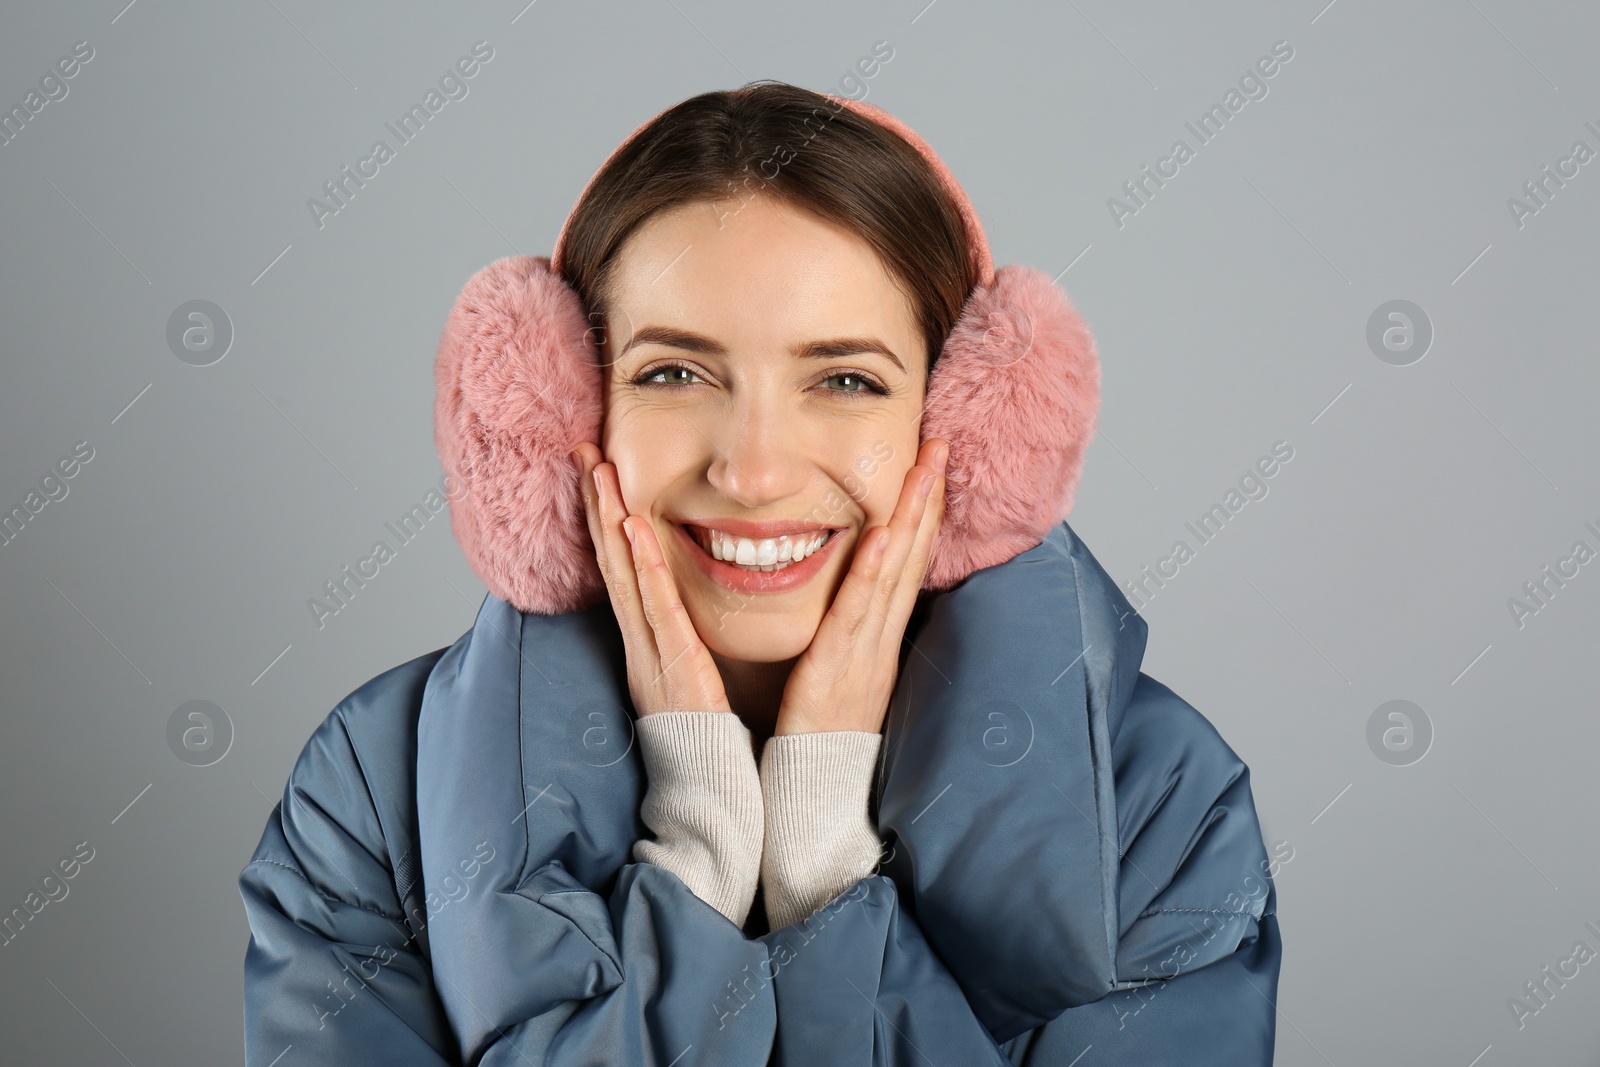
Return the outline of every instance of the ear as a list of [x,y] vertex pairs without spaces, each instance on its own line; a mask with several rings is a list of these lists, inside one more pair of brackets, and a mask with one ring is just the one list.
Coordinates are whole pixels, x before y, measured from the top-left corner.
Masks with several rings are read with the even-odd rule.
[[921,440],[937,437],[949,442],[944,520],[930,560],[924,588],[944,591],[980,569],[1002,563],[1040,543],[1070,512],[1085,450],[1094,433],[1100,397],[1098,353],[1091,333],[1064,292],[1042,270],[1011,264],[997,270],[994,285],[974,288],[934,367],[921,428]]
[[452,527],[470,566],[494,595],[525,613],[558,614],[590,608],[605,594],[569,452],[579,441],[599,442],[604,414],[600,357],[577,294],[551,269],[547,257],[502,258],[479,271],[465,285],[447,319],[436,361],[435,439],[444,468],[455,481],[449,495]]

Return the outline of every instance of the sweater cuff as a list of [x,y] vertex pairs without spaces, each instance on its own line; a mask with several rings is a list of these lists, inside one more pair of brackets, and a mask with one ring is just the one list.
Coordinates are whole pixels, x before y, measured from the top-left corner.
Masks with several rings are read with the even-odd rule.
[[763,896],[770,929],[777,930],[811,914],[860,879],[873,873],[880,859],[883,844],[867,809],[882,735],[875,732],[842,730],[775,735],[765,742],[759,769],[763,797],[764,841],[761,869]]
[[723,711],[664,711],[638,716],[636,727],[649,784],[641,806],[641,819],[657,837],[635,842],[634,858],[671,870],[697,896],[742,928],[753,902],[759,875],[763,833],[762,795],[750,731],[735,713]]

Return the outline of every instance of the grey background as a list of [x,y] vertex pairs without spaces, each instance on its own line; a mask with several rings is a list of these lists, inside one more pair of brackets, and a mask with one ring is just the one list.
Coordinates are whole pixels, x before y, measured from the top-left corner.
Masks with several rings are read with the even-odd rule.
[[[0,1058],[16,1063],[220,1063],[239,1057],[245,917],[235,883],[303,742],[338,700],[373,674],[457,638],[483,595],[441,515],[319,630],[306,603],[443,477],[432,439],[432,360],[447,309],[471,273],[498,256],[547,253],[584,180],[635,124],[682,97],[767,76],[829,91],[882,39],[895,49],[868,92],[932,142],[979,206],[999,263],[1025,262],[1055,274],[1095,332],[1104,368],[1101,434],[1091,447],[1071,523],[1119,582],[1152,565],[1280,439],[1294,458],[1148,602],[1148,671],[1201,709],[1248,764],[1268,843],[1293,849],[1277,880],[1283,936],[1279,1064],[1594,1064],[1600,1056],[1600,962],[1586,966],[1520,1030],[1506,1002],[1600,926],[1595,810],[1600,563],[1589,564],[1519,629],[1506,602],[1600,524],[1594,302],[1600,161],[1590,163],[1519,229],[1506,202],[1580,139],[1600,150],[1595,8],[1550,2],[1122,4],[788,4],[497,2],[427,8],[273,0],[7,6],[0,41],[0,104],[11,107],[80,39],[95,56],[0,154],[4,222],[0,510],[9,510],[84,439],[95,456],[0,555],[0,911],[9,911],[84,839],[95,857],[0,955]],[[305,204],[480,39],[495,58],[321,230]],[[1160,157],[1280,39],[1295,53],[1230,123],[1119,229],[1106,202]],[[215,701],[233,724],[231,749],[211,767],[187,766],[167,745],[168,718],[189,700]],[[221,305],[236,333],[225,359],[195,368],[167,346],[168,317],[194,298]],[[1436,332],[1424,359],[1395,367],[1368,348],[1368,317],[1392,298],[1416,302]],[[1389,699],[1415,701],[1435,732],[1425,759],[1394,767],[1368,747],[1367,720]]]

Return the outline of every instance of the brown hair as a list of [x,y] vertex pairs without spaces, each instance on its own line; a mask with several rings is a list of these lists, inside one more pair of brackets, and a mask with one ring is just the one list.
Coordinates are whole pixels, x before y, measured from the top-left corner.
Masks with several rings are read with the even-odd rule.
[[657,212],[699,200],[769,195],[792,207],[807,210],[858,235],[872,247],[909,298],[927,343],[929,373],[976,282],[963,221],[927,160],[899,135],[825,95],[782,82],[762,79],[733,90],[707,92],[685,100],[663,112],[624,147],[597,176],[571,216],[563,250],[562,274],[596,324],[603,320],[615,254],[635,228]]

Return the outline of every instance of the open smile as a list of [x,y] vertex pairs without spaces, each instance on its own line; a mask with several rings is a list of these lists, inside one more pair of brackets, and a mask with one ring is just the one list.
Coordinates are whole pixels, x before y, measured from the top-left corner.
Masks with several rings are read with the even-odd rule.
[[738,538],[704,526],[682,523],[672,523],[679,539],[694,562],[708,578],[731,591],[749,593],[772,593],[788,591],[803,585],[820,572],[843,539],[843,530],[827,529],[760,539]]

